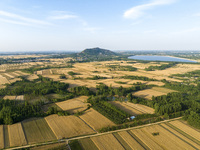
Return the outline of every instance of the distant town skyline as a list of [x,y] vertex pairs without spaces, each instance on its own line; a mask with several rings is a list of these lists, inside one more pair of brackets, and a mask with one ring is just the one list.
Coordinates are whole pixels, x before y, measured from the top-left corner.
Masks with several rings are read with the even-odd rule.
[[191,1],[185,0],[132,0],[128,1],[116,0],[100,0],[88,0],[84,1],[78,0],[8,0],[0,0],[0,52],[12,52],[21,51],[25,52],[38,51],[49,51],[56,50],[61,51],[74,50],[79,51],[88,48],[99,47],[111,50],[200,50],[200,9],[200,1],[192,0]]

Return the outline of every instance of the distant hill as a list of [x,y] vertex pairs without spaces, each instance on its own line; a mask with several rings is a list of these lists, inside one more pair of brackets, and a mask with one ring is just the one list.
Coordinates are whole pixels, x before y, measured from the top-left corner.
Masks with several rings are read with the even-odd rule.
[[93,56],[97,57],[112,56],[117,56],[117,54],[109,50],[103,49],[96,47],[98,48],[92,48],[83,50],[83,51],[78,54],[80,56]]

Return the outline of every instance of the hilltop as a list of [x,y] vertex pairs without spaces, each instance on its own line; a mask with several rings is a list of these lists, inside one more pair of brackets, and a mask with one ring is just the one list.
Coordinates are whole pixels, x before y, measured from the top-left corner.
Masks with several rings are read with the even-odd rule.
[[94,48],[86,49],[79,53],[79,55],[84,56],[88,55],[89,57],[89,55],[92,56],[116,56],[117,54],[109,50],[103,49],[96,47],[98,48]]

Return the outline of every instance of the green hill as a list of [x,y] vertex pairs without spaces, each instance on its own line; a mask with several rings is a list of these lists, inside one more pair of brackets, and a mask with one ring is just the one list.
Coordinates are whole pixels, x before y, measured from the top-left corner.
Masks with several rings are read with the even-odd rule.
[[83,51],[78,54],[80,56],[90,56],[88,57],[92,56],[99,57],[114,56],[117,56],[117,54],[109,50],[103,49],[96,47],[98,48],[92,48],[83,50]]

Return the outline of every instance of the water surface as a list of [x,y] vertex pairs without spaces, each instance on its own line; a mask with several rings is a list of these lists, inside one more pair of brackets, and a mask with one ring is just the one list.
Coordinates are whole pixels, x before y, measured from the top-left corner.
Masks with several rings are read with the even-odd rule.
[[137,55],[128,57],[130,59],[142,60],[151,61],[165,61],[180,62],[191,62],[195,63],[196,61],[189,60],[182,58],[173,57],[169,56],[163,56],[151,55],[153,56],[145,55]]

